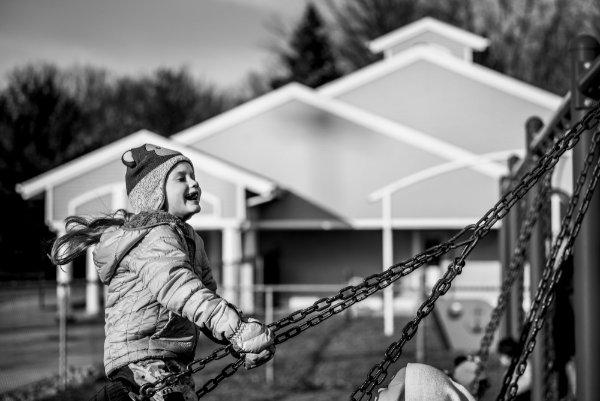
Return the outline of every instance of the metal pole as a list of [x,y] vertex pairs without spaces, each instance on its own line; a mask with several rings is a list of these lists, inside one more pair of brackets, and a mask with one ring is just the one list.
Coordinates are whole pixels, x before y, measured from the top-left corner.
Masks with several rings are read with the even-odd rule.
[[[383,270],[385,270],[393,264],[393,238],[392,217],[391,194],[387,194],[382,200],[382,204],[383,244]],[[393,300],[393,283],[383,290],[383,304],[384,326],[384,335],[389,336],[393,335],[394,329]]]
[[[499,231],[499,252],[501,268],[501,283],[506,281],[508,270],[508,265],[510,260],[509,239],[508,235],[510,227],[510,222],[507,215],[502,220],[502,224]],[[510,336],[510,325],[508,315],[508,309],[502,318],[500,329],[501,337],[505,337]],[[500,196],[503,196],[509,189],[510,181],[510,177],[504,176],[500,178],[500,189],[499,187]]]
[[[507,310],[508,330],[508,334],[514,339],[518,339],[520,335],[521,327],[523,320],[523,310],[522,306],[523,302],[523,273],[514,282],[511,292]],[[508,214],[509,225],[508,232],[508,256],[507,261],[509,262],[512,254],[517,245],[521,223],[521,219],[520,202],[517,202]],[[514,178],[515,167],[519,160],[518,156],[512,156],[508,161],[508,165],[510,173]]]
[[[416,353],[415,357],[417,362],[424,363],[426,356],[426,328],[425,324],[416,332]],[[419,277],[418,294],[417,298],[419,305],[423,303],[427,295],[426,292],[427,266],[425,265],[418,270]],[[416,255],[422,251],[422,244],[421,233],[415,229],[412,234],[412,255]]]
[[[597,400],[600,395],[600,381],[597,376],[600,371],[600,343],[597,338],[600,331],[600,194],[596,193],[593,197],[574,247],[574,295],[576,355],[577,389],[576,399],[580,401],[588,401]],[[588,35],[580,35],[572,42],[569,49],[571,58],[571,112],[573,123],[577,122],[591,105],[591,99],[586,98],[579,90],[578,85],[579,80],[591,66],[592,62],[600,53],[600,45],[596,39]],[[591,133],[585,133],[573,151],[573,178],[577,177],[582,169],[586,152],[589,148],[591,143]]]
[[[273,307],[273,288],[270,286],[265,286],[265,322],[267,325],[273,322],[274,318]],[[272,360],[267,363],[266,368],[266,380],[267,384],[271,385],[274,381],[274,360]]]
[[61,390],[65,391],[67,383],[67,315],[69,300],[67,289],[68,283],[61,282],[58,284],[65,294],[57,299],[57,304],[59,311],[59,382]]
[[[541,278],[545,263],[545,234],[544,219],[539,216],[531,235],[528,253],[530,276],[529,280],[530,300],[534,299],[537,286]],[[541,331],[536,342],[536,346],[533,351],[530,362],[532,363],[532,382],[531,386],[532,394],[531,401],[544,401],[544,365],[545,361],[544,344],[543,338],[544,332]],[[526,123],[526,142],[528,153],[528,157],[531,157],[530,148],[532,142],[536,134],[542,129],[543,125],[542,120],[538,117],[530,117]],[[537,193],[543,188],[539,182],[528,195],[528,206],[533,204]]]

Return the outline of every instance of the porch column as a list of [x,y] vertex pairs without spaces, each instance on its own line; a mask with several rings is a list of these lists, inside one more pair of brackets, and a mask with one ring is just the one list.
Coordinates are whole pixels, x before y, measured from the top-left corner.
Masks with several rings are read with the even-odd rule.
[[223,229],[222,258],[223,263],[222,276],[222,286],[223,290],[222,294],[223,298],[232,303],[238,306],[239,302],[238,292],[240,283],[239,276],[239,267],[242,256],[242,235],[241,230],[237,227],[227,227]]
[[[71,293],[72,271],[72,263],[68,263],[68,264],[56,267],[56,273],[57,289],[56,287],[57,308],[58,316],[64,316],[68,318],[72,317]],[[58,236],[61,236],[65,234],[65,230],[63,229],[58,232]]]
[[86,258],[86,315],[96,315],[100,314],[101,307],[100,302],[100,285],[97,271],[93,259],[93,251],[96,246],[92,246],[87,249]]
[[[391,194],[386,194],[382,200],[382,222],[383,230],[382,235],[383,265],[382,267],[384,271],[393,264],[393,236],[392,217]],[[384,335],[389,336],[393,335],[394,329],[393,293],[393,284],[391,284],[383,290],[383,306],[384,328]]]
[[250,313],[254,313],[254,293],[253,289],[254,283],[254,269],[257,253],[257,234],[255,229],[249,229],[244,233],[243,254],[243,262],[240,266],[240,308],[245,312]]

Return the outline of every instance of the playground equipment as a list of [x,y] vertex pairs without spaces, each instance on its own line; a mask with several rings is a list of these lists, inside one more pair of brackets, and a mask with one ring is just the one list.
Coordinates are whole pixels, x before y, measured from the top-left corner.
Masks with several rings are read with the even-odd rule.
[[[533,396],[535,400],[556,400],[551,377],[543,372],[544,367],[551,367],[553,345],[548,334],[543,341],[537,341],[537,336],[544,326],[548,312],[552,307],[556,288],[560,285],[566,259],[573,255],[575,266],[575,332],[578,346],[577,361],[577,400],[594,401],[600,394],[600,381],[594,379],[600,369],[600,352],[595,334],[599,332],[597,312],[600,301],[600,270],[600,196],[594,194],[600,175],[599,141],[600,106],[594,104],[594,99],[600,99],[600,61],[594,61],[600,53],[600,44],[591,36],[579,36],[570,48],[572,64],[572,88],[548,125],[542,129],[541,121],[534,118],[527,121],[527,155],[522,161],[511,161],[511,175],[503,179],[503,193],[499,201],[477,222],[464,228],[451,238],[354,285],[343,288],[335,295],[320,299],[310,306],[270,324],[275,334],[275,344],[281,344],[342,311],[452,250],[456,250],[457,255],[408,323],[402,329],[400,338],[390,344],[382,360],[369,371],[366,379],[351,395],[352,400],[369,399],[388,374],[388,367],[402,355],[404,345],[414,337],[422,320],[432,312],[438,299],[449,290],[454,279],[462,272],[469,254],[497,223],[503,221],[502,234],[504,269],[502,286],[497,303],[484,330],[478,355],[480,360],[479,371],[484,370],[494,336],[502,323],[504,333],[518,334],[520,355],[513,360],[505,376],[498,400],[511,400],[516,396],[518,378],[523,374],[531,354],[534,367]],[[573,190],[563,215],[559,216],[555,207],[550,219],[553,171],[562,155],[573,149]],[[198,372],[211,362],[230,355],[230,347],[221,347],[206,357],[188,364],[186,371],[168,376],[157,382],[144,385],[140,390],[140,399],[146,399],[180,377]],[[215,377],[206,382],[197,392],[200,397],[215,389],[221,381],[236,373],[244,360],[238,359],[227,366]],[[532,300],[526,319],[522,310],[522,272],[527,258],[531,269]],[[449,313],[458,316],[461,312],[459,305],[449,305]],[[525,218],[520,210],[526,204]]]

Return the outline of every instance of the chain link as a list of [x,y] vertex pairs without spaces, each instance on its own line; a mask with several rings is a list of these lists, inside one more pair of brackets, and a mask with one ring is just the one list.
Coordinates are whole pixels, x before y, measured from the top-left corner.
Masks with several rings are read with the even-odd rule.
[[570,255],[577,235],[579,231],[600,176],[600,159],[596,161],[591,179],[586,189],[584,197],[578,209],[573,225],[571,227],[572,217],[580,198],[582,189],[595,156],[597,145],[600,140],[600,133],[594,133],[592,144],[585,160],[566,213],[561,223],[561,230],[554,243],[551,251],[551,255],[544,270],[542,279],[538,285],[535,300],[529,313],[528,319],[521,334],[519,343],[520,355],[512,360],[511,364],[504,378],[502,387],[497,399],[499,401],[509,401],[515,399],[518,388],[518,381],[526,369],[528,358],[535,346],[537,333],[543,327],[545,315],[554,298],[554,289],[562,275],[564,262]]
[[499,325],[507,305],[512,286],[518,276],[522,275],[524,262],[526,258],[527,248],[534,228],[539,218],[542,209],[550,189],[550,185],[551,173],[547,173],[540,191],[536,195],[528,210],[525,220],[521,226],[516,247],[512,254],[511,259],[507,268],[507,275],[501,286],[495,307],[491,313],[491,317],[486,327],[481,340],[479,352],[477,354],[478,358],[475,359],[478,363],[471,393],[477,394],[478,379],[485,368],[489,355],[489,351],[494,338],[495,333]]

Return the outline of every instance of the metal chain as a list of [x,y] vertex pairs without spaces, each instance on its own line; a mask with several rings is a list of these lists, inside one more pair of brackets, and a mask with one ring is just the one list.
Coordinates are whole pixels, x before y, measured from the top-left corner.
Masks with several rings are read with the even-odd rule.
[[490,347],[493,342],[494,336],[499,325],[507,305],[512,286],[518,276],[522,275],[523,267],[531,235],[545,203],[547,194],[549,193],[550,185],[551,173],[547,173],[540,191],[536,195],[528,210],[525,221],[521,225],[516,248],[513,252],[510,262],[507,268],[507,274],[502,284],[497,300],[496,305],[492,311],[490,319],[486,327],[480,343],[480,347],[476,357],[477,367],[471,392],[476,395],[477,389],[478,379],[485,368],[488,360]]
[[[309,307],[291,314],[269,326],[277,331],[306,319],[310,314],[320,313],[311,319],[277,334],[275,342],[279,344],[299,334],[309,328],[344,310],[355,303],[361,301],[379,290],[388,286],[396,280],[410,273],[426,263],[454,249],[464,246],[470,252],[477,242],[488,233],[497,221],[501,219],[516,202],[523,197],[542,175],[554,166],[564,152],[574,147],[583,132],[597,125],[600,120],[600,106],[591,110],[555,144],[551,151],[542,157],[535,168],[523,176],[519,184],[502,198],[474,225],[467,226],[449,241],[433,247],[403,262],[394,265],[382,272],[368,277],[359,285],[345,287],[332,297],[322,298]],[[231,353],[228,346],[216,350],[208,357],[192,362],[184,372],[170,375],[154,383],[144,385],[139,392],[141,396],[147,398],[184,375],[189,375],[202,369],[210,362],[224,357]],[[203,395],[216,387],[227,375],[231,370],[233,365],[241,365],[240,359],[226,367],[219,377],[223,375],[220,380],[212,379],[207,383],[214,383]],[[460,238],[470,232],[470,237],[466,240],[458,242]],[[462,267],[456,265],[453,270],[459,271]],[[443,284],[434,288],[445,288]],[[455,277],[458,273],[451,277],[450,282]]]
[[509,401],[515,399],[518,388],[518,380],[525,370],[527,365],[527,359],[535,346],[537,333],[543,327],[545,315],[554,298],[554,288],[560,280],[563,271],[562,267],[567,257],[571,254],[574,242],[579,231],[600,176],[600,160],[596,161],[592,175],[592,179],[587,187],[582,203],[577,212],[573,225],[571,226],[573,211],[578,204],[582,187],[586,179],[595,154],[595,150],[600,139],[600,133],[595,133],[590,151],[587,156],[572,197],[569,203],[568,211],[561,223],[561,230],[551,250],[551,256],[547,263],[536,293],[535,303],[530,311],[529,316],[519,342],[520,356],[513,359],[504,379],[502,387],[497,399],[499,401]]
[[397,341],[392,343],[385,352],[384,359],[370,370],[366,380],[351,394],[351,400],[362,400],[366,395],[370,400],[374,387],[381,384],[387,375],[387,370],[392,362],[396,361],[401,356],[403,345],[414,336],[422,319],[428,315],[433,309],[435,301],[449,289],[454,278],[461,272],[464,265],[464,260],[472,250],[479,240],[485,236],[497,221],[503,218],[514,204],[519,201],[544,174],[553,169],[562,154],[576,145],[584,132],[599,125],[600,109],[596,107],[588,112],[583,118],[554,143],[551,149],[538,160],[534,168],[522,176],[517,185],[501,198],[476,224],[473,241],[464,248],[460,256],[451,264],[446,272],[433,287],[431,295],[418,309],[414,319],[409,322],[403,329],[401,338]]
[[[403,262],[394,265],[385,271],[368,277],[360,284],[343,288],[336,295],[318,300],[310,307],[297,311],[282,319],[269,325],[276,333],[275,344],[280,344],[296,336],[306,330],[341,312],[356,303],[363,300],[374,293],[388,286],[398,279],[409,274],[419,267],[451,250],[465,245],[469,240],[457,242],[466,233],[472,230],[472,226],[468,226],[444,243],[435,246]],[[241,358],[226,367],[218,376],[208,381],[197,393],[200,397],[217,387],[213,384],[217,379],[216,384],[228,376],[226,372],[236,364],[241,365],[243,359]],[[301,321],[316,310],[321,312],[299,324],[280,332],[284,328],[294,323]],[[340,300],[336,304],[332,302]]]

